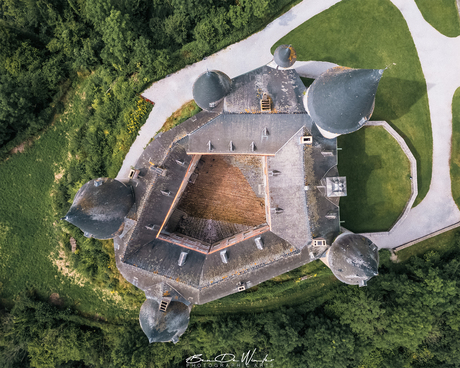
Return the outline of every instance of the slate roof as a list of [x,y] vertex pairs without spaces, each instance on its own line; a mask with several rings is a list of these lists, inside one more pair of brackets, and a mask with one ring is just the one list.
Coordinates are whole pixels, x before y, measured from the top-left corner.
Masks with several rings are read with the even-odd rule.
[[273,157],[267,157],[268,184],[269,204],[271,230],[297,248],[301,249],[310,243],[312,238],[310,228],[310,224],[305,191],[304,148],[300,143],[300,139],[304,134],[304,129],[302,128],[290,138],[280,151]]
[[224,99],[224,111],[228,113],[261,113],[260,101],[264,92],[270,96],[273,102],[272,113],[305,113],[305,109],[303,103],[303,97],[306,89],[299,76],[295,70],[278,70],[265,66],[261,67],[232,79],[232,87],[229,93]]
[[281,45],[279,46],[278,46],[274,53],[274,60],[276,64],[282,67],[286,68],[291,66],[295,63],[296,59],[296,53],[294,49],[291,45]]
[[330,268],[336,277],[341,281],[348,284],[364,286],[371,277],[378,275],[378,266],[379,262],[378,247],[367,238],[361,235],[349,233],[345,233],[338,236],[328,251],[327,260]]
[[336,134],[343,134],[350,133],[359,129],[370,117],[373,111],[375,97],[380,79],[384,70],[380,69],[355,69],[340,67],[336,67],[330,69],[317,78],[309,88],[306,97],[307,109],[314,122],[322,129],[328,132]]
[[[282,148],[285,143],[302,127],[308,123],[308,116],[304,114],[226,114],[220,115],[199,129],[189,135],[187,150],[188,154],[218,154],[273,155]],[[211,142],[212,150],[209,150],[209,142]],[[231,141],[233,151],[229,150]],[[254,145],[254,151],[252,151],[252,145]]]
[[108,239],[112,238],[120,231],[125,217],[130,210],[134,202],[133,193],[131,187],[114,179],[104,178],[100,178],[95,180],[91,180],[82,186],[76,194],[72,205],[65,217],[63,219],[78,227],[85,232],[85,235],[94,237],[98,239]]
[[[368,118],[372,112],[375,94],[382,71],[333,68],[317,79],[307,92],[295,70],[279,70],[264,66],[231,80],[225,74],[216,71],[206,72],[198,78],[193,87],[194,97],[199,106],[210,111],[203,111],[167,132],[159,134],[146,148],[134,167],[141,173],[129,182],[135,195],[120,182],[103,179],[116,189],[105,197],[99,193],[93,197],[87,193],[99,190],[92,180],[81,188],[69,213],[76,218],[85,218],[79,204],[82,198],[92,198],[88,208],[108,212],[117,220],[109,221],[111,228],[99,218],[79,223],[100,237],[105,230],[114,240],[116,264],[127,281],[144,291],[148,299],[141,308],[140,323],[150,341],[175,341],[187,329],[191,304],[202,304],[237,292],[239,285],[250,287],[321,257],[325,253],[327,245],[313,245],[312,239],[325,239],[329,245],[340,232],[339,197],[331,195],[331,178],[339,177],[337,166],[337,140],[325,138],[313,121],[325,131],[345,133],[359,128],[363,118]],[[222,228],[221,234],[211,243],[188,237],[198,233],[192,231],[182,235],[177,229],[185,212],[177,207],[184,190],[199,164],[201,154],[238,155],[261,155],[257,168],[234,165],[242,171],[257,196],[265,198],[266,223],[253,227],[239,225],[234,227],[243,231],[230,236],[232,225],[208,219],[214,226]],[[376,273],[378,264],[377,248],[366,238],[352,234],[343,234],[337,238],[326,254],[330,268],[341,281],[352,284],[363,284]],[[260,102],[264,92],[271,98],[271,111],[262,113]],[[290,49],[285,45],[274,53],[281,64]],[[159,302],[166,297],[171,301],[165,314],[159,311]],[[307,97],[308,115],[304,106],[304,93]],[[201,220],[192,218],[190,224],[198,224]],[[291,52],[288,59],[295,60]]]
[[193,86],[193,98],[199,107],[206,110],[210,110],[214,108],[217,102],[221,100],[230,90],[232,82],[228,76],[220,71],[212,70],[204,73],[196,80]]
[[150,343],[155,342],[177,342],[179,337],[184,333],[188,325],[190,317],[190,310],[185,304],[175,301],[171,301],[168,306],[166,312],[159,311],[159,303],[156,299],[147,298],[141,307],[139,317],[139,321],[142,329],[148,338]]

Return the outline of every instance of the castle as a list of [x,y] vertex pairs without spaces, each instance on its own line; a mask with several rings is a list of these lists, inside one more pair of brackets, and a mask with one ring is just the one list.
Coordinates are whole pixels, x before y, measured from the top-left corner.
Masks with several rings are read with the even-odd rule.
[[341,282],[362,286],[378,272],[378,249],[368,238],[345,231],[340,225],[339,199],[347,194],[346,178],[339,175],[337,167],[337,136],[354,132],[364,125],[373,112],[375,96],[383,70],[336,67],[328,70],[315,80],[307,90],[295,69],[291,68],[296,60],[295,50],[289,45],[281,45],[274,52],[274,62],[232,79],[220,71],[206,71],[194,82],[193,98],[203,111],[172,129],[156,137],[146,148],[124,182],[106,178],[91,180],[79,190],[65,219],[84,231],[85,235],[101,239],[114,238],[116,263],[122,275],[131,283],[145,292],[147,298],[140,311],[140,325],[151,342],[177,341],[187,328],[192,304],[206,303],[243,290],[317,259],[321,259]]

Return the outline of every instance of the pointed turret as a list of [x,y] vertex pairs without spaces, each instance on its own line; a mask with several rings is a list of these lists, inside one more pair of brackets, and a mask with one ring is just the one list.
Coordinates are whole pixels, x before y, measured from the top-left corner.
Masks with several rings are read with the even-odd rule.
[[134,203],[132,188],[114,179],[104,178],[100,178],[88,182],[82,186],[75,196],[72,206],[66,215],[63,219],[80,228],[85,234],[85,236],[92,237],[99,239],[109,239],[114,237],[121,231],[125,216],[127,215]]
[[278,46],[274,53],[274,60],[277,65],[281,67],[286,68],[290,67],[295,63],[296,59],[296,53],[294,49],[291,45],[281,45],[279,46]]
[[377,246],[370,240],[364,236],[347,232],[338,236],[327,252],[325,262],[329,267],[335,276],[341,281],[347,284],[354,285],[365,286],[370,279],[378,274],[379,255]]
[[160,303],[154,299],[148,298],[143,304],[140,310],[139,319],[140,324],[143,331],[148,338],[150,343],[157,342],[177,342],[179,338],[185,331],[187,329],[190,317],[190,308],[181,302],[173,301],[169,302],[169,303],[164,311],[163,306],[164,302]]
[[332,138],[342,134],[352,133],[362,127],[371,117],[374,107],[375,97],[379,83],[383,73],[384,69],[355,69],[340,67],[336,67],[328,70],[315,80],[308,90],[304,102],[307,111],[314,121],[325,138]]
[[231,88],[232,81],[225,73],[214,70],[212,71],[208,71],[202,74],[195,82],[193,86],[193,97],[197,105],[204,110],[210,110],[214,108],[222,98],[228,94]]

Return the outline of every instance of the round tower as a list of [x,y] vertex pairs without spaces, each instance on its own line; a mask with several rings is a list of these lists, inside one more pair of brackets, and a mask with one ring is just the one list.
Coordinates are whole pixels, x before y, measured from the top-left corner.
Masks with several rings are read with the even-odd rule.
[[148,338],[150,343],[157,342],[167,342],[171,341],[175,343],[177,342],[179,338],[185,331],[187,329],[190,317],[190,308],[181,302],[173,301],[169,302],[165,310],[163,311],[165,301],[161,303],[154,299],[148,298],[141,307],[139,316],[139,320],[142,330]]
[[100,178],[95,180],[91,180],[82,186],[76,194],[72,205],[65,217],[63,219],[76,226],[85,232],[85,236],[100,239],[110,239],[121,233],[124,220],[134,203],[134,198],[131,187],[124,184],[114,179],[104,178]]
[[274,53],[274,60],[277,65],[281,67],[286,68],[290,67],[295,63],[296,59],[296,53],[294,49],[291,45],[281,45],[276,48],[276,49]]
[[371,117],[374,107],[375,97],[379,83],[383,73],[384,69],[354,69],[342,67],[335,67],[328,70],[317,78],[309,88],[304,98],[304,105],[306,110],[316,124],[322,135],[327,138],[333,138],[342,134],[352,133],[362,127]]
[[230,92],[232,81],[225,73],[214,70],[212,71],[208,71],[199,76],[193,86],[193,97],[197,105],[204,110],[211,110]]
[[341,281],[347,284],[354,285],[365,286],[370,279],[378,274],[379,255],[377,246],[370,240],[364,236],[348,232],[338,236],[326,253],[326,257],[325,262],[329,267],[335,276]]

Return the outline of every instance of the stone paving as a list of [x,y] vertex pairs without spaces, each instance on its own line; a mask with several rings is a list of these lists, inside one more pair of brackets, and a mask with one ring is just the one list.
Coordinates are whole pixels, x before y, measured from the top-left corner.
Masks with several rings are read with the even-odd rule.
[[[442,35],[425,21],[413,0],[390,0],[400,10],[408,25],[416,47],[427,84],[428,95],[433,138],[433,167],[431,184],[428,194],[420,204],[411,210],[400,227],[387,236],[369,235],[380,248],[393,248],[437,231],[460,221],[460,212],[452,199],[450,175],[450,154],[452,131],[451,103],[454,92],[460,85],[460,37],[450,38]],[[270,48],[276,41],[307,20],[341,0],[305,0],[271,23],[263,30],[240,42],[232,45],[200,62],[187,67],[155,83],[143,93],[145,97],[155,102],[155,106],[126,157],[117,178],[126,178],[131,166],[135,163],[152,136],[154,136],[166,119],[186,102],[192,99],[192,86],[197,77],[206,70],[219,69],[232,78],[273,61]],[[326,63],[307,61],[293,64],[301,75],[315,77],[330,66]]]

